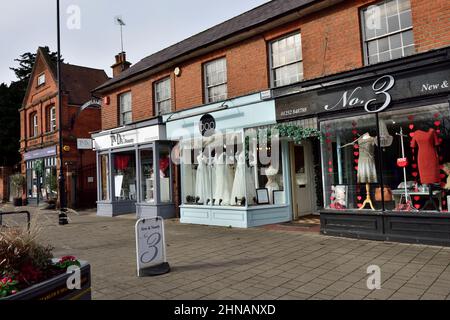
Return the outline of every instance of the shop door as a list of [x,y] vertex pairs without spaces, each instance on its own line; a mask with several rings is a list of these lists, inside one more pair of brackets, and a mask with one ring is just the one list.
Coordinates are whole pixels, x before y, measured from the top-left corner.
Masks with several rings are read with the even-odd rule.
[[313,159],[311,142],[305,141],[300,145],[292,144],[291,147],[292,184],[293,196],[293,207],[294,219],[309,215],[313,213],[315,208],[314,180]]

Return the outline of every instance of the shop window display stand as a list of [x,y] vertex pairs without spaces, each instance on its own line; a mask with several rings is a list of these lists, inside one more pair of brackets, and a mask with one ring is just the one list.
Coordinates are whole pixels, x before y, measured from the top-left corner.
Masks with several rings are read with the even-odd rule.
[[[412,201],[411,195],[409,193],[407,184],[407,180],[406,167],[403,167],[404,189],[404,196],[401,197],[397,208],[395,208],[400,210],[398,211],[415,211],[415,212],[419,211],[418,209],[413,206]],[[402,158],[406,158],[405,157],[404,138],[408,136],[403,134],[403,129],[404,128],[400,127],[400,132],[396,133],[395,134],[400,137],[401,142]],[[402,199],[404,199],[404,204],[405,208],[408,208],[402,210]],[[432,197],[432,190],[431,192],[430,190],[431,194],[430,196]]]

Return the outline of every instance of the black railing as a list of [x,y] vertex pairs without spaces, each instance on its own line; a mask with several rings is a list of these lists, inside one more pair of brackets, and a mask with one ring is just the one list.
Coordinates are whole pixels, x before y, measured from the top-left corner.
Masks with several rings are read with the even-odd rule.
[[3,216],[6,215],[15,215],[22,214],[27,215],[27,226],[28,230],[30,230],[31,224],[31,215],[29,211],[22,211],[8,212],[4,212],[0,211],[0,226],[3,226]]

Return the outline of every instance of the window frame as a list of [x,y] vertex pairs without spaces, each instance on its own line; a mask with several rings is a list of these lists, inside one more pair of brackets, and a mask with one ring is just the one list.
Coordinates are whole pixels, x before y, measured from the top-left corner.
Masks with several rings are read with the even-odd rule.
[[[127,91],[118,95],[118,103],[119,119],[119,124],[120,126],[124,126],[132,123],[133,122],[132,113],[132,93],[131,91]],[[127,95],[131,96],[130,97],[130,107],[129,111],[125,111],[125,113],[122,109],[122,98]],[[126,114],[129,113],[131,114],[131,118],[130,122],[125,123],[124,120],[124,114]]]
[[56,106],[53,105],[48,107],[48,119],[47,117],[48,123],[48,132],[50,132],[51,133],[56,131]]
[[31,113],[29,117],[30,121],[30,138],[34,138],[38,137],[39,132],[38,123],[38,115],[36,111],[35,111]]
[[[154,105],[155,115],[158,116],[167,114],[172,112],[172,81],[170,76],[169,76],[162,78],[154,82],[153,87]],[[158,95],[157,85],[165,82],[168,81],[170,94],[168,99],[159,100],[157,99]],[[167,112],[161,113],[160,108],[160,103],[164,102],[166,101],[170,101],[170,110]]]
[[[268,51],[269,67],[269,72],[270,88],[277,88],[285,86],[285,85],[275,86],[275,78],[274,74],[275,70],[284,67],[296,64],[297,63],[301,63],[303,69],[303,46],[302,35],[301,30],[297,30],[273,39],[267,42]],[[273,57],[273,52],[272,47],[274,43],[288,38],[296,35],[300,35],[300,44],[301,56],[301,60],[296,61],[283,65],[274,68]],[[304,71],[302,77],[302,78],[299,82],[303,81],[304,77]],[[298,82],[294,82],[287,85],[293,84]]]
[[[203,63],[203,82],[204,98],[204,102],[208,104],[211,103],[215,103],[227,100],[228,98],[228,64],[226,56],[216,58]],[[225,62],[225,67],[226,81],[213,85],[208,86],[207,79],[207,66],[213,63],[220,61],[220,60],[224,60]],[[209,90],[212,88],[222,86],[225,85],[226,87],[226,95],[224,99],[222,99],[215,101],[211,100],[209,96]]]
[[[46,81],[46,76],[45,72],[40,74],[37,77],[37,87],[41,87],[41,86],[45,85]],[[40,81],[42,78],[43,80],[43,81],[41,84]]]
[[[379,39],[388,38],[393,35],[400,34],[410,31],[412,31],[414,37],[414,31],[413,33],[414,27],[412,23],[410,27],[405,28],[401,28],[401,25],[399,25],[399,30],[391,32],[387,32],[387,33],[381,36],[377,36],[367,39],[366,36],[366,26],[364,16],[364,11],[371,6],[376,6],[381,4],[381,3],[385,4],[387,0],[380,0],[380,1],[367,5],[360,7],[359,10],[360,25],[363,53],[364,66],[374,65],[379,63],[391,61],[398,58],[391,59],[384,61],[380,61],[371,64],[369,60],[368,43],[371,41],[378,41]],[[401,40],[402,46],[400,47],[402,50],[402,58],[410,55],[404,55],[404,51],[403,40],[401,36]],[[394,0],[397,1],[410,1],[410,10],[412,16],[412,9],[410,0]],[[389,48],[389,53],[391,50],[389,40],[388,42]],[[413,39],[413,45],[409,45],[415,47],[416,45]]]

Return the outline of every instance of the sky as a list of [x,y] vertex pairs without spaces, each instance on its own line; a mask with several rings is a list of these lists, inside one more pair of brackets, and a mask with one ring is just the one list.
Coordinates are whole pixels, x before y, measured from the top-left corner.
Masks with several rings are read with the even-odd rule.
[[[134,63],[153,53],[264,3],[269,0],[164,0],[60,0],[61,12],[61,53],[67,63],[103,69],[111,76],[110,66],[114,63],[114,56],[121,51],[119,26],[114,23],[114,18],[120,15],[126,24],[124,28],[124,49],[127,53],[127,60]],[[52,51],[56,51],[56,0],[18,0],[12,1],[0,0],[0,40],[2,44],[0,51],[0,83],[9,83],[15,80],[15,75],[9,68],[18,64],[13,60],[26,52],[36,52],[39,46],[49,46]]]

